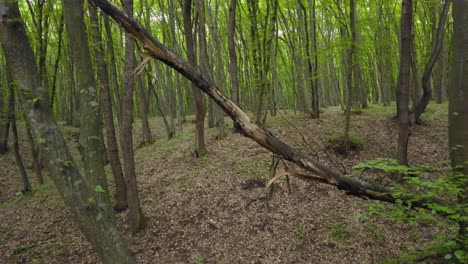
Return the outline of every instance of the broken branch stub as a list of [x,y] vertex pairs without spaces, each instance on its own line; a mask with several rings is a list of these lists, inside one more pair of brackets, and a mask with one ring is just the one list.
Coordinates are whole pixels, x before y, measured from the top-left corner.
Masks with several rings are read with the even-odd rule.
[[232,101],[222,94],[215,84],[209,81],[198,69],[182,59],[162,44],[134,19],[129,17],[115,5],[107,0],[92,0],[96,6],[113,19],[129,33],[144,44],[144,47],[148,54],[159,60],[179,72],[189,80],[197,87],[213,99],[233,120],[238,126],[242,134],[252,139],[265,148],[291,162],[317,175],[322,178],[328,183],[355,196],[364,197],[389,202],[395,202],[390,189],[377,184],[370,183],[346,176],[336,170],[316,161],[304,154],[293,148],[275,136],[269,131],[261,128],[251,122],[247,115]]

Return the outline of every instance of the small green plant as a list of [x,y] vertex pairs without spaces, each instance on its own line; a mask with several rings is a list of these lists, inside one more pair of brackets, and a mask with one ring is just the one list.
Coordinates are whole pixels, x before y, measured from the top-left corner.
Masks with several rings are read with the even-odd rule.
[[364,147],[364,139],[358,135],[354,133],[350,133],[346,142],[343,134],[334,134],[328,135],[326,139],[328,142],[328,148],[330,148],[334,150],[336,154],[342,155],[346,155],[351,151],[355,151],[362,150]]
[[332,235],[334,239],[342,241],[348,239],[352,236],[347,228],[347,224],[345,220],[346,219],[341,219],[338,224],[335,225],[333,229]]
[[13,253],[15,255],[22,255],[32,249],[32,245],[26,244],[22,245],[20,245],[14,248]]
[[13,236],[13,230],[9,227],[1,227],[0,230],[0,244],[7,240]]
[[297,230],[295,234],[297,238],[302,239],[306,238],[304,237],[306,236],[304,231],[302,230]]
[[103,188],[102,186],[98,185],[96,186],[95,186],[94,190],[96,191],[94,192],[101,193],[105,193],[106,192]]
[[[359,219],[365,220],[373,216],[379,216],[393,221],[415,225],[423,223],[432,223],[438,226],[445,226],[454,231],[449,236],[439,237],[438,242],[434,245],[428,246],[421,250],[408,252],[407,259],[398,258],[398,261],[409,262],[415,259],[428,258],[432,256],[438,257],[443,256],[446,261],[452,262],[468,263],[468,255],[465,250],[462,250],[463,245],[468,244],[468,237],[457,236],[459,223],[463,221],[468,221],[468,204],[460,202],[459,198],[463,197],[468,178],[462,173],[455,173],[448,175],[442,176],[433,181],[427,180],[421,177],[425,173],[434,169],[433,166],[425,165],[418,167],[411,168],[399,165],[396,160],[385,158],[378,159],[364,162],[353,167],[358,170],[370,169],[379,170],[388,173],[398,173],[402,175],[405,182],[392,188],[392,195],[396,200],[393,206],[381,203],[367,205],[368,210],[367,215],[355,215]],[[410,240],[418,240],[419,234],[414,234],[410,235]],[[414,207],[415,204],[419,205],[418,208]],[[387,263],[395,263],[391,261]]]
[[204,260],[203,256],[198,256],[196,260],[196,262],[197,264],[201,264],[205,263]]

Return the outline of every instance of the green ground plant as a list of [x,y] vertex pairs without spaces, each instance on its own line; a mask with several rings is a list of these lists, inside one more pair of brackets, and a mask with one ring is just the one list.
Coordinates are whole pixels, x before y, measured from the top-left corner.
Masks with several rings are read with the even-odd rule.
[[[463,246],[468,244],[468,238],[458,236],[459,222],[468,220],[468,204],[458,202],[466,199],[458,199],[463,196],[463,192],[468,180],[463,173],[453,173],[442,176],[434,180],[427,180],[425,176],[437,170],[432,166],[427,164],[417,167],[400,166],[396,160],[387,158],[380,158],[361,163],[355,166],[355,170],[373,169],[392,174],[396,173],[403,175],[404,183],[393,186],[393,194],[397,199],[394,205],[379,203],[366,205],[368,210],[367,214],[358,214],[357,218],[363,220],[376,216],[402,223],[408,223],[412,225],[425,224],[433,224],[446,229],[447,233],[437,237],[438,243],[425,246],[421,249],[410,251],[402,256],[388,260],[384,263],[412,263],[437,259],[449,263],[468,263],[468,252]],[[416,204],[424,204],[424,208],[412,206]],[[410,198],[409,202],[402,201]]]

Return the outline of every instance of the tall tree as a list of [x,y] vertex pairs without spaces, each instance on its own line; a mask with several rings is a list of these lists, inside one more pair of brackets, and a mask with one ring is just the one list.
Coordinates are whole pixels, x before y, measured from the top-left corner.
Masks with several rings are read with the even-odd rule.
[[412,0],[402,0],[400,30],[400,63],[397,92],[396,96],[397,100],[397,111],[399,128],[397,158],[398,162],[403,165],[408,165],[408,158],[407,154],[410,129],[409,102],[410,67],[411,63],[412,30],[413,18],[413,11]]
[[[228,40],[229,62],[229,73],[231,80],[231,95],[233,102],[239,105],[239,91],[238,70],[238,66],[236,50],[235,40],[236,18],[237,0],[230,0],[229,8],[228,31]],[[234,124],[234,129],[238,132],[238,128]]]
[[[122,100],[122,120],[120,126],[120,141],[122,149],[123,162],[124,166],[124,173],[127,190],[127,196],[129,212],[128,216],[131,226],[131,232],[135,234],[142,230],[145,226],[146,220],[141,208],[136,177],[134,156],[132,128],[133,120],[133,105],[134,83],[133,72],[136,65],[134,52],[135,42],[131,34],[125,33],[125,63],[124,86],[124,92]],[[122,0],[123,7],[125,12],[128,17],[133,17],[133,0]]]
[[103,52],[103,44],[97,11],[97,8],[91,4],[89,6],[91,27],[94,44],[94,56],[96,60],[96,68],[97,68],[99,84],[101,89],[102,106],[104,121],[106,136],[108,155],[114,179],[116,190],[116,203],[114,207],[118,212],[126,208],[127,208],[127,192],[122,167],[120,160],[115,130],[111,96],[110,84],[108,76],[108,67]]
[[7,90],[5,85],[0,85],[0,155],[3,154],[7,153],[8,149],[8,145],[9,129],[10,123],[8,119],[8,104],[5,103],[5,99],[7,94]]
[[97,252],[103,263],[135,263],[124,239],[119,233],[113,220],[103,206],[96,203],[95,194],[90,190],[75,164],[67,148],[59,127],[53,118],[46,92],[42,86],[37,68],[34,62],[34,57],[19,10],[17,1],[0,0],[0,13],[4,21],[0,25],[0,40],[8,68],[13,80],[16,84],[19,92],[21,104],[36,141],[40,142],[39,146],[45,160],[44,164],[48,170],[50,176],[64,201],[72,211],[75,220],[81,230]]
[[347,83],[346,102],[345,125],[345,130],[344,134],[343,143],[346,152],[348,151],[350,143],[349,138],[349,134],[351,119],[351,108],[355,91],[357,89],[356,72],[357,59],[355,55],[356,53],[356,42],[357,38],[356,27],[356,4],[355,0],[350,0],[350,21],[351,37],[351,41],[348,53],[348,64],[349,69],[347,71]]
[[[204,125],[205,107],[202,92],[193,85],[192,86],[192,91],[195,99],[196,131],[195,141],[194,156],[199,157],[205,155],[206,151],[205,145],[204,130]],[[187,48],[188,60],[193,66],[197,66],[197,60],[195,46],[195,37],[192,31],[193,30],[192,23],[192,0],[183,0],[183,14],[184,34],[186,41]]]
[[100,191],[96,191],[96,195],[99,199],[98,204],[108,211],[109,217],[113,217],[108,189],[107,179],[105,178],[104,163],[102,152],[102,142],[100,121],[98,93],[97,87],[91,62],[91,57],[84,22],[83,0],[63,0],[62,2],[65,24],[69,38],[69,46],[76,69],[76,76],[80,97],[80,125],[79,148],[83,160],[85,176],[90,187]]
[[414,107],[414,119],[418,121],[420,117],[425,110],[432,96],[431,79],[431,75],[434,67],[441,52],[443,47],[443,43],[445,32],[445,23],[448,16],[449,8],[452,0],[445,0],[443,8],[439,17],[439,22],[435,33],[432,38],[431,51],[430,57],[425,67],[424,72],[422,77],[422,81],[423,95],[419,101]]
[[[468,21],[468,1],[464,0],[454,0],[453,7],[454,36],[453,41],[453,74],[449,92],[449,142],[450,156],[454,173],[459,174],[464,180],[464,192],[460,195],[459,204],[468,204],[468,109]],[[468,241],[468,221],[461,220],[460,223],[459,239],[461,248],[466,249],[468,245],[464,244]],[[467,217],[466,210],[464,217]]]
[[22,183],[23,183],[22,192],[26,193],[31,191],[31,185],[25,168],[22,159],[19,148],[19,138],[17,128],[16,121],[15,96],[15,84],[11,78],[9,73],[7,73],[8,77],[8,84],[10,88],[9,91],[10,96],[9,103],[9,121],[11,122],[11,126],[13,137],[13,145],[15,160],[17,165],[20,172]]

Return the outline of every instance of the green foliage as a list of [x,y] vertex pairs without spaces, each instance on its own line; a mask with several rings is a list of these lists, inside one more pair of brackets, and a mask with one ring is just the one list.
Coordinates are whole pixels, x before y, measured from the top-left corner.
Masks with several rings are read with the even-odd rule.
[[341,219],[338,224],[336,224],[333,228],[332,237],[336,239],[341,241],[349,239],[352,236],[347,228],[347,224],[345,220],[346,219]]
[[43,144],[47,141],[46,140],[45,138],[39,138],[41,137],[35,139],[35,141],[39,144]]
[[106,192],[103,188],[102,186],[98,185],[96,186],[95,186],[94,190],[96,191],[94,192],[101,193],[105,193]]
[[88,203],[88,205],[92,205],[96,204],[96,201],[94,197],[88,197],[87,201]]
[[[461,249],[461,245],[468,243],[468,238],[457,236],[458,225],[462,221],[468,221],[468,204],[459,202],[467,199],[458,199],[464,196],[464,187],[468,182],[467,177],[462,173],[455,173],[448,175],[442,176],[433,181],[424,179],[420,176],[426,172],[434,169],[433,166],[427,165],[411,168],[399,165],[396,160],[385,158],[380,158],[358,164],[354,168],[358,170],[373,169],[382,171],[388,173],[399,173],[404,176],[405,184],[395,186],[392,190],[392,194],[396,199],[395,205],[391,206],[387,204],[379,203],[367,205],[368,211],[366,215],[359,214],[355,216],[359,219],[365,220],[375,215],[394,221],[401,223],[405,222],[414,225],[424,223],[449,228],[453,232],[448,236],[438,237],[438,242],[434,245],[426,247],[422,250],[409,252],[404,256],[398,257],[396,261],[390,259],[388,263],[392,263],[411,262],[417,259],[424,258],[430,258],[436,256],[444,256],[445,260],[465,262],[468,261],[468,255]],[[414,203],[424,204],[427,209],[417,208],[412,208]],[[413,240],[417,240],[420,234],[415,233],[409,236]]]
[[334,150],[336,154],[345,155],[349,153],[349,151],[353,151],[362,150],[364,146],[364,139],[358,135],[354,133],[349,133],[347,142],[346,142],[343,134],[334,134],[328,135],[326,139],[329,143],[328,147]]
[[432,167],[429,165],[423,165],[419,167],[410,167],[399,165],[397,160],[390,158],[377,158],[377,159],[359,163],[352,168],[361,172],[367,169],[374,169],[382,171],[390,174],[395,173],[401,174],[406,176],[417,175],[421,173],[430,169]]
[[0,227],[0,245],[7,241],[7,240],[13,236],[13,231],[10,227],[6,226],[4,227]]
[[32,98],[32,100],[31,100],[33,105],[35,106],[41,99],[40,97],[34,97],[36,98]]

